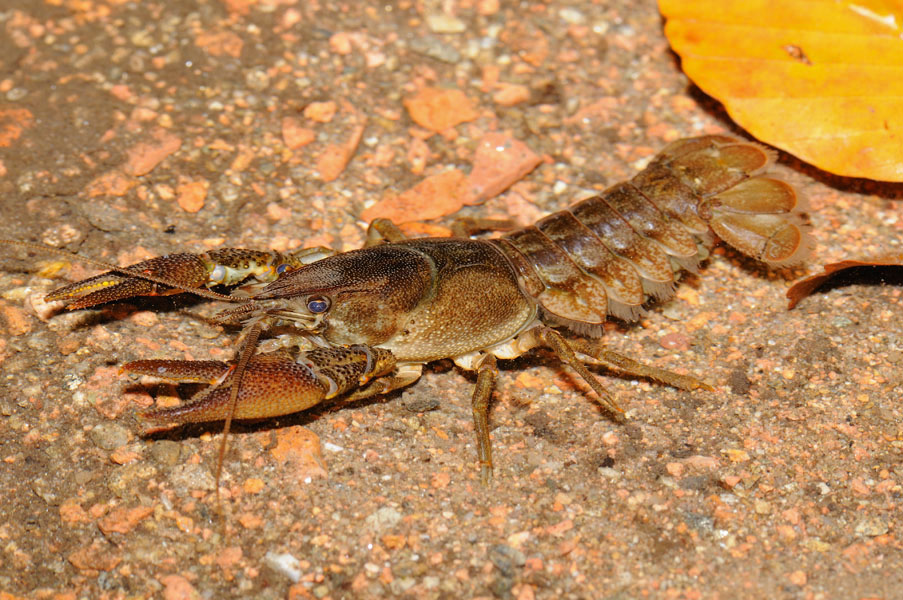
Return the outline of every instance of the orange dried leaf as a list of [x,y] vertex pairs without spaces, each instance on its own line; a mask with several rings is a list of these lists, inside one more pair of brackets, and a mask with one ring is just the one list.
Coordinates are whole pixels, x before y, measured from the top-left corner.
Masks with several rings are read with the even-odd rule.
[[464,122],[472,121],[477,118],[478,114],[471,101],[462,91],[455,89],[423,88],[415,96],[404,100],[404,104],[412,119],[419,125],[433,132],[441,132]]
[[98,176],[87,185],[85,192],[89,198],[101,196],[124,196],[134,187],[138,185],[138,181],[132,177],[118,170],[114,169]]
[[753,0],[742,2],[724,2],[720,0],[659,0],[660,11],[668,20],[664,31],[676,53],[680,54],[684,71],[701,89],[722,102],[733,119],[759,139],[780,148],[820,168],[839,175],[903,182],[903,5],[893,0],[820,1],[802,0]]
[[[825,265],[823,273],[808,277],[796,283],[787,291],[786,295],[790,301],[788,308],[792,309],[803,299],[830,280],[846,275],[852,277],[854,273],[862,272],[870,282],[876,278],[886,283],[891,280],[903,282],[903,274],[898,267],[903,267],[903,253],[879,258],[859,260],[847,260]],[[895,277],[889,273],[881,273],[888,270],[896,271]],[[879,269],[883,272],[874,272]]]
[[324,148],[316,161],[316,167],[322,181],[326,182],[330,182],[338,178],[344,170],[355,153],[364,133],[365,127],[365,122],[356,128],[347,142],[343,144],[331,144]]
[[433,219],[452,214],[457,211],[467,202],[467,177],[459,169],[453,169],[426,178],[415,186],[399,195],[388,195],[377,203],[362,212],[361,218],[368,222],[378,218],[387,218],[396,223],[401,223]]
[[152,134],[150,141],[140,142],[131,147],[127,152],[127,160],[121,169],[127,174],[133,176],[143,176],[150,172],[167,157],[179,150],[182,144],[181,138],[163,128],[158,128]]
[[454,234],[450,228],[439,225],[415,221],[410,222],[399,225],[402,233],[409,237],[449,237]]
[[501,193],[528,174],[542,162],[542,158],[521,141],[497,132],[486,134],[480,141],[473,160],[473,168],[467,180],[471,188],[467,204],[478,204]]

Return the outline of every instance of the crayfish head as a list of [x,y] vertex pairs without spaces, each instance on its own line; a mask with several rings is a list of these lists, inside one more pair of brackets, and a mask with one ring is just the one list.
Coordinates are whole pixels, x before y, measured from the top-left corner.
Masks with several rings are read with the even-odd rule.
[[316,330],[332,344],[380,344],[394,337],[407,321],[410,315],[432,292],[435,266],[421,252],[407,247],[387,244],[348,252],[328,257],[290,272],[267,286],[251,300],[252,304],[269,315],[286,319],[307,330]]

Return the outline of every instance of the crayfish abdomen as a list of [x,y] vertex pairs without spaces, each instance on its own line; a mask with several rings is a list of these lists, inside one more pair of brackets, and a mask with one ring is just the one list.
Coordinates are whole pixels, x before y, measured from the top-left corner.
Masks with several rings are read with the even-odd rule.
[[539,301],[546,316],[554,322],[572,325],[581,333],[597,333],[609,314],[629,321],[636,318],[649,297],[662,300],[672,293],[676,272],[683,268],[694,269],[713,241],[709,229],[740,252],[773,266],[787,266],[803,261],[811,248],[800,198],[787,182],[762,175],[772,161],[772,154],[759,145],[724,136],[707,136],[676,141],[659,154],[646,169],[627,182],[621,183],[523,229],[508,234],[496,241],[525,281],[525,290]]

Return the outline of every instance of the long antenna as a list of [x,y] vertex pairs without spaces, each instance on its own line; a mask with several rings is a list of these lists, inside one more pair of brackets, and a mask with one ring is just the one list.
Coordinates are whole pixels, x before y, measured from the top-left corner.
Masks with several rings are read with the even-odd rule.
[[262,330],[260,323],[256,321],[248,331],[244,339],[243,344],[238,353],[238,361],[232,373],[230,385],[229,407],[224,421],[223,436],[218,453],[215,475],[216,499],[223,515],[225,515],[220,495],[220,483],[223,466],[228,445],[228,439],[237,404],[242,379],[257,346],[257,342]]

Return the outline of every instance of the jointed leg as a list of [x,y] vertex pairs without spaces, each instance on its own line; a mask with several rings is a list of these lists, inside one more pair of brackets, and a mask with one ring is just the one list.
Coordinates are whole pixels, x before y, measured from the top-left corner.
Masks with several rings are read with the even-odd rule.
[[364,247],[369,247],[388,242],[389,243],[397,242],[407,239],[398,226],[394,224],[391,220],[383,218],[379,218],[372,221],[369,226],[367,232],[367,236]]
[[[458,237],[466,237],[484,231],[502,231],[512,229],[516,226],[513,221],[505,219],[483,219],[468,217],[461,217],[452,223],[452,235]],[[373,219],[368,228],[365,247],[369,247],[387,242],[392,243],[408,239],[396,224],[385,218]]]
[[710,391],[714,390],[711,386],[690,376],[679,374],[643,364],[621,354],[604,348],[600,345],[581,342],[569,342],[557,331],[548,327],[539,327],[537,331],[542,342],[554,351],[561,360],[580,374],[599,396],[607,407],[618,412],[624,412],[586,368],[583,361],[577,356],[575,352],[588,356],[607,366],[612,367],[627,374],[650,378],[675,387],[686,390],[704,389]]
[[670,385],[679,389],[690,390],[702,389],[713,392],[711,385],[687,375],[683,375],[666,370],[642,364],[628,357],[598,345],[583,343],[575,343],[575,350],[628,374],[645,377]]
[[408,386],[418,380],[422,373],[422,365],[418,364],[407,365],[407,364],[398,365],[395,374],[381,377],[372,381],[364,387],[352,392],[345,397],[345,401],[354,401],[388,393],[397,389]]
[[497,373],[496,358],[491,355],[486,355],[477,370],[478,375],[472,399],[472,410],[474,422],[474,427],[477,439],[478,456],[481,470],[481,485],[488,485],[492,477],[493,465],[488,419],[489,404]]
[[496,219],[469,217],[458,217],[451,225],[452,235],[456,237],[469,237],[475,234],[488,231],[505,231],[513,229],[517,226],[514,221],[510,219]]
[[560,360],[575,370],[597,394],[605,407],[615,413],[623,413],[624,411],[588,370],[576,355],[570,345],[559,332],[551,328],[545,326],[538,328],[541,340],[556,353]]

